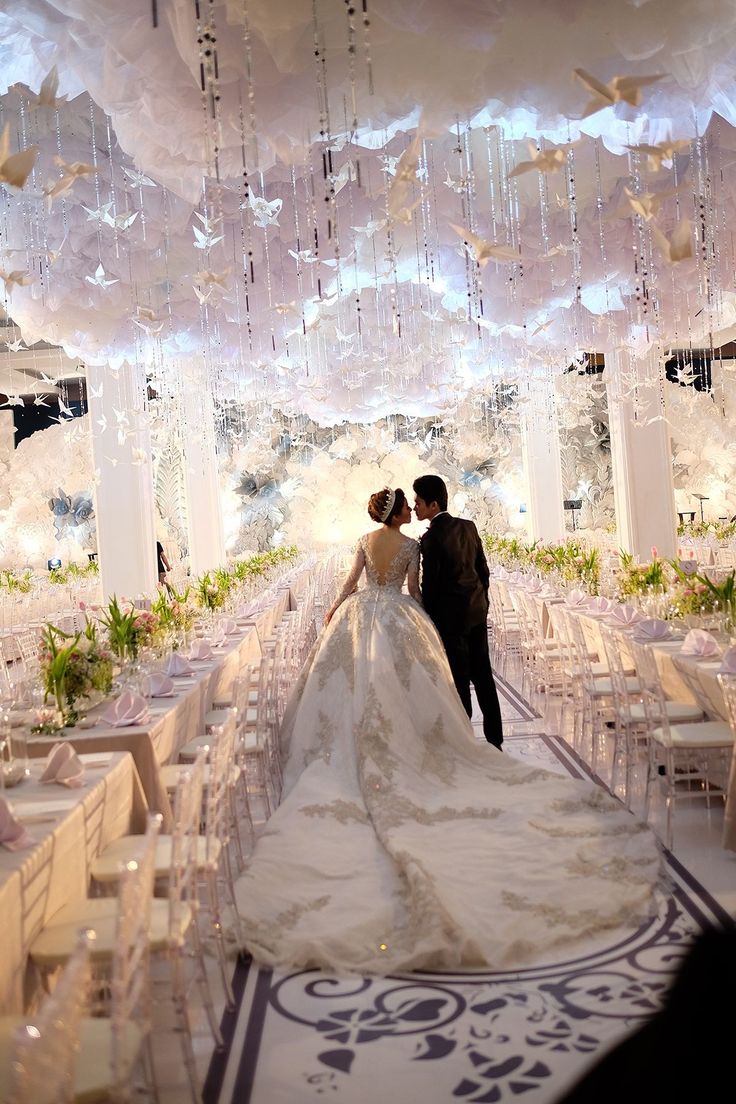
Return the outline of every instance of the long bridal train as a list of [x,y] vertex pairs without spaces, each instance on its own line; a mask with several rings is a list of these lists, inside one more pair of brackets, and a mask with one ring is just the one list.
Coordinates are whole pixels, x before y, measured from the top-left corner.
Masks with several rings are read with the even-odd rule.
[[344,601],[312,652],[283,721],[283,743],[288,756],[283,801],[261,834],[248,869],[237,885],[246,946],[258,961],[278,967],[321,967],[334,971],[379,972],[480,966],[507,967],[533,960],[554,946],[641,919],[653,911],[662,858],[653,833],[600,788],[528,766],[476,739],[453,685],[443,647],[430,620],[413,599],[399,592],[415,543],[407,540],[406,558],[391,586],[378,584],[367,561],[368,587]]

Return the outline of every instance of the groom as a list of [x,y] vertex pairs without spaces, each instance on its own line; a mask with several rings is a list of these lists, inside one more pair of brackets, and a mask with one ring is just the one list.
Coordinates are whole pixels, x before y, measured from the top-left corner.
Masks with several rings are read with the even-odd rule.
[[447,512],[448,494],[444,481],[436,475],[423,475],[413,482],[417,520],[430,520],[430,525],[420,540],[422,559],[422,599],[425,610],[434,623],[445,647],[456,688],[468,715],[472,717],[470,684],[474,686],[483,718],[484,735],[488,742],[500,749],[503,739],[501,712],[489,658],[487,627],[489,570],[479,535],[473,522],[454,517]]

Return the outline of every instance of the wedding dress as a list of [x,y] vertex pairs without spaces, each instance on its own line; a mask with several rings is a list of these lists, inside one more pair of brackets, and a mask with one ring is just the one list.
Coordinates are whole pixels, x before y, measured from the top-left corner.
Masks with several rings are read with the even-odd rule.
[[[454,687],[442,644],[431,621],[414,598],[401,592],[408,572],[410,589],[417,594],[418,544],[402,535],[398,553],[382,578],[371,559],[369,540],[361,537],[342,603],[315,646],[289,703],[281,731],[286,761],[283,800],[258,839],[249,867],[236,888],[246,947],[259,962],[282,967],[322,967],[332,971],[375,972],[480,966],[505,967],[534,959],[553,946],[641,919],[653,911],[654,890],[660,876],[660,853],[653,834],[600,787],[529,766],[477,739]],[[364,568],[367,579],[364,589],[349,595]]]

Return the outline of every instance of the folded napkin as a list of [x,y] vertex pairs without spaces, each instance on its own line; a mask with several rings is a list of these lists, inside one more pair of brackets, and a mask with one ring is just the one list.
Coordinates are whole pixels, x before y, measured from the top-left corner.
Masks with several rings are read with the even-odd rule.
[[622,624],[635,624],[643,620],[643,615],[637,608],[629,604],[622,604],[614,608],[611,612],[611,618]]
[[148,719],[148,706],[146,700],[141,695],[129,690],[124,690],[120,696],[108,706],[102,716],[104,721],[114,727],[121,727],[139,724]]
[[657,618],[651,619],[644,619],[639,622],[634,630],[633,637],[636,642],[643,643],[667,639],[672,636],[672,627],[668,622]]
[[153,672],[149,678],[149,695],[152,697],[162,697],[174,695],[174,684],[171,678],[166,674],[162,672]]
[[591,612],[600,613],[609,613],[615,606],[615,602],[608,598],[603,596],[595,596],[590,598],[588,604],[588,608]]
[[51,750],[48,755],[44,771],[39,780],[43,783],[56,783],[72,788],[77,788],[83,785],[85,769],[71,744],[59,742]]
[[723,655],[721,664],[719,669],[720,673],[730,675],[736,676],[736,646],[730,646]]
[[220,623],[220,629],[224,635],[236,635],[240,631],[235,621],[229,618],[224,618]]
[[189,656],[189,660],[205,660],[211,658],[213,654],[212,649],[208,641],[202,639],[193,641]]
[[573,588],[567,595],[565,601],[568,606],[577,607],[587,606],[590,599],[590,596],[583,590],[579,588]]
[[553,598],[558,596],[556,591],[553,587],[548,584],[544,584],[538,593],[540,598]]
[[166,671],[168,675],[173,677],[192,674],[193,670],[190,665],[187,659],[178,652],[173,652],[170,656],[167,664]]
[[0,795],[0,844],[8,850],[13,851],[24,849],[33,845],[35,841],[30,837],[21,823],[14,817],[6,800]]
[[543,585],[540,579],[531,579],[527,584],[526,589],[531,593],[537,593],[542,590]]
[[721,654],[721,650],[716,640],[711,633],[701,629],[691,629],[686,635],[681,650],[681,654],[685,655],[700,656],[715,656]]
[[681,559],[679,562],[679,566],[684,575],[692,575],[697,573],[699,568],[699,561],[694,559],[689,559],[685,560]]

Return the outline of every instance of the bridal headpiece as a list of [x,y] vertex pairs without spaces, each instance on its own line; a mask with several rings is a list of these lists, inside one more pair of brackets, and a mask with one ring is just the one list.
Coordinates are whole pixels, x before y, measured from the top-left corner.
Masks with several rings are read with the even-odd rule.
[[380,517],[381,522],[384,523],[390,515],[394,507],[396,497],[394,489],[386,488],[387,500]]

